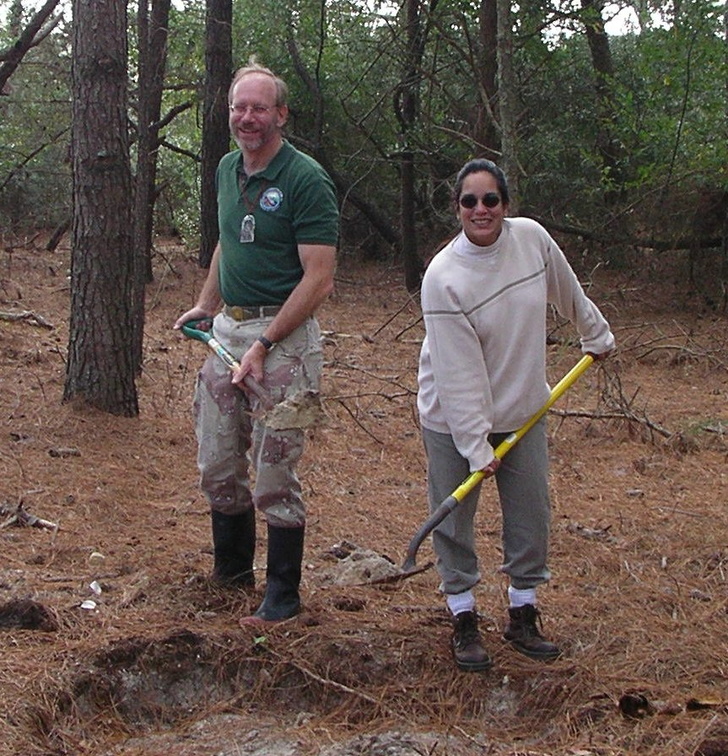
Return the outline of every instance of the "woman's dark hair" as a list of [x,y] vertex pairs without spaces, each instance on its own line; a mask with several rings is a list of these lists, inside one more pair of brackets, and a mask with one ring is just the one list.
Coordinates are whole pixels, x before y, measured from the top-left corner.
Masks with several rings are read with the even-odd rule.
[[463,183],[466,177],[471,174],[481,172],[487,172],[493,175],[496,180],[502,203],[505,205],[509,203],[509,193],[507,180],[503,170],[493,162],[487,159],[482,158],[478,158],[469,161],[462,167],[457,176],[453,192],[453,200],[457,204],[461,196]]

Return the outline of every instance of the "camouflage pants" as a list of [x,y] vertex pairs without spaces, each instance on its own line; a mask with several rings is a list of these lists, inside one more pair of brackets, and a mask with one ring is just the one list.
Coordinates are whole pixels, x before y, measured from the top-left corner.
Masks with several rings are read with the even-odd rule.
[[[304,432],[300,429],[273,430],[255,418],[254,413],[260,409],[258,400],[231,383],[231,372],[217,355],[209,355],[199,374],[195,392],[194,407],[201,488],[212,508],[225,514],[239,514],[254,506],[264,513],[268,524],[278,527],[302,527],[306,521],[300,481],[296,473],[296,466],[303,452]],[[263,384],[275,403],[304,390],[319,390],[323,362],[318,322],[312,317],[272,349],[266,358]],[[214,320],[215,338],[237,357],[241,356],[263,331],[269,318],[238,322],[221,312]],[[251,467],[255,478],[251,483]]]

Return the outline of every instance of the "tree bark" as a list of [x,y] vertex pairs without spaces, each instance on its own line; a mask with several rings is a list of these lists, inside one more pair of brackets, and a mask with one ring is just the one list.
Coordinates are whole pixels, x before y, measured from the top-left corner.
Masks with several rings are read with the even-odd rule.
[[617,114],[613,89],[614,85],[614,69],[608,35],[604,29],[603,10],[604,4],[603,0],[582,0],[583,17],[594,70],[598,125],[597,126],[597,148],[603,170],[603,181],[605,188],[605,200],[611,205],[622,193],[625,181],[621,165],[623,150],[615,130]]
[[[426,22],[419,0],[405,0],[405,53],[402,79],[395,96],[395,110],[399,123],[403,147],[400,154],[400,227],[401,245],[406,289],[410,292],[418,291],[421,281],[423,265],[418,253],[415,216],[416,206],[415,158],[410,143],[410,133],[416,124],[419,113],[419,95],[420,73],[426,35],[424,28]],[[438,1],[433,0],[430,13]]]
[[478,68],[476,74],[480,79],[481,96],[485,100],[479,107],[474,137],[477,144],[483,145],[486,157],[496,160],[501,151],[501,141],[499,127],[494,116],[499,112],[498,97],[498,70],[497,55],[498,45],[497,6],[495,0],[481,0],[479,12],[479,35]]
[[137,375],[141,371],[146,284],[153,280],[152,259],[154,209],[156,190],[157,159],[159,143],[159,125],[166,60],[169,16],[171,0],[152,0],[151,17],[148,0],[139,0],[137,17],[138,47],[137,164],[134,197],[134,260],[135,264],[133,298],[133,308],[136,319],[133,340]]
[[133,316],[131,302],[133,270],[131,208],[131,177],[127,120],[127,17],[125,0],[73,0],[72,124],[73,222],[71,261],[71,306],[68,356],[64,400],[77,399],[111,414],[137,416],[138,410],[132,343]]
[[498,40],[497,56],[498,64],[499,120],[500,124],[502,157],[499,162],[508,179],[510,200],[510,212],[514,215],[518,214],[519,201],[520,167],[518,156],[518,140],[517,131],[518,125],[513,54],[513,24],[509,0],[497,0],[497,18]]
[[207,0],[206,8],[205,63],[205,77],[202,134],[201,167],[201,242],[199,254],[199,263],[202,268],[209,268],[218,237],[217,199],[215,187],[215,174],[219,161],[229,149],[230,139],[228,120],[228,92],[232,76],[232,0]]

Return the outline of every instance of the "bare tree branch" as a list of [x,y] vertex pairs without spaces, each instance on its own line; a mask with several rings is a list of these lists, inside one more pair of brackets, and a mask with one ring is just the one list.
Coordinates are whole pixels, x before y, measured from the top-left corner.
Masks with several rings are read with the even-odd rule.
[[0,311],[0,320],[13,322],[23,320],[35,325],[51,330],[55,327],[42,316],[32,311],[11,312],[7,311]]
[[692,235],[686,235],[671,239],[657,239],[649,237],[632,237],[624,236],[620,237],[613,234],[605,234],[581,227],[561,223],[529,213],[522,214],[534,219],[550,231],[556,231],[570,235],[578,236],[584,240],[597,242],[609,245],[626,245],[634,247],[659,251],[678,250],[685,250],[699,248],[711,248],[720,247],[723,242],[722,237],[708,237],[697,239]]
[[170,109],[168,113],[158,121],[152,124],[152,128],[157,131],[163,128],[173,121],[176,116],[189,109],[195,104],[191,101],[187,101]]
[[0,60],[2,64],[0,68],[0,92],[4,90],[6,83],[18,67],[23,58],[28,51],[42,42],[58,24],[61,18],[60,14],[54,18],[43,28],[47,20],[58,4],[60,0],[47,0],[44,6],[36,13],[13,46],[4,50],[0,51]]
[[199,163],[201,159],[199,154],[193,152],[180,147],[172,143],[165,139],[161,139],[159,142],[160,146],[164,146],[171,151],[176,153],[190,158],[195,161]]
[[36,156],[48,147],[54,144],[65,134],[70,130],[66,127],[51,137],[50,141],[47,142],[40,145],[26,156],[18,163],[16,164],[0,184],[0,192],[4,189],[16,174]]

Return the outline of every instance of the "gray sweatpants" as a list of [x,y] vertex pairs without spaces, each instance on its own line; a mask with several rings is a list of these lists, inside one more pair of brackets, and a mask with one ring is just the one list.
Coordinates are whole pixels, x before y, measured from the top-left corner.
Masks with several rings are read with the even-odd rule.
[[[548,487],[548,455],[545,418],[542,418],[505,456],[495,476],[501,507],[503,524],[502,531],[503,563],[500,570],[509,576],[511,585],[517,589],[533,588],[549,580],[550,574],[547,565],[550,517],[550,505]],[[444,594],[457,594],[472,588],[481,578],[475,549],[474,520],[482,484],[465,496],[461,503],[433,532],[433,545],[436,555],[436,564],[441,580],[440,588]],[[423,439],[428,461],[428,494],[431,513],[470,475],[468,462],[459,454],[450,435],[423,429]],[[490,440],[495,448],[508,434],[492,434]]]
[[[231,372],[219,357],[211,354],[200,371],[195,392],[194,407],[201,488],[213,509],[229,515],[242,513],[254,506],[264,513],[267,523],[276,527],[302,527],[305,523],[305,509],[296,467],[303,451],[304,433],[301,429],[274,430],[255,418],[259,402],[231,383]],[[266,358],[263,385],[276,403],[300,391],[319,390],[323,362],[318,322],[311,317],[272,350]],[[214,335],[235,357],[240,357],[263,331],[270,318],[239,322],[222,313],[214,319]],[[254,485],[251,481],[251,465],[255,470]]]

